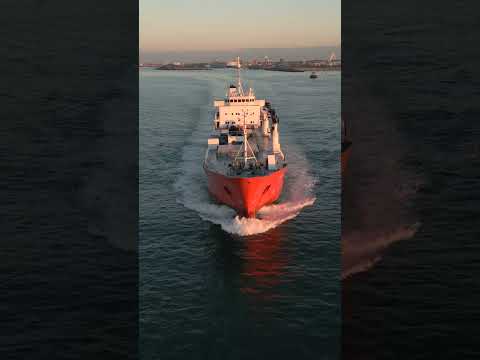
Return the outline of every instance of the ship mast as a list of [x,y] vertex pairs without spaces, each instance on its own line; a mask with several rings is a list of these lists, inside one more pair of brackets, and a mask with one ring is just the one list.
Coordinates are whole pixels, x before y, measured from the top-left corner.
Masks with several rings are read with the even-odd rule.
[[245,114],[243,113],[244,126],[243,127],[243,133],[244,141],[243,139],[244,157],[244,165],[246,168],[247,162],[248,153],[247,144],[248,143],[247,138],[246,125]]
[[[240,148],[235,157],[235,160],[239,160],[238,159],[243,157],[243,162],[244,168],[246,168],[248,163],[248,160],[255,160],[255,164],[257,161],[256,156],[247,139],[247,136],[246,119],[244,111],[243,113],[244,122],[243,127],[243,144],[242,148]],[[248,156],[248,149],[250,149],[251,155],[252,156]],[[240,154],[243,149],[243,156],[240,156]]]
[[[243,145],[244,151],[244,166],[246,169],[248,160],[255,160],[255,164],[257,161],[257,160],[253,150],[250,145],[247,138],[247,130],[246,125],[245,114],[243,111],[244,123],[243,129],[244,141],[244,147]],[[251,153],[252,156],[248,156],[248,148],[250,149]]]
[[[235,157],[235,162],[242,158],[243,158],[243,167],[247,169],[248,160],[255,160],[255,163],[258,163],[254,152],[249,143],[247,139],[248,135],[247,132],[247,128],[245,110],[243,110],[243,145],[238,151]],[[242,87],[240,72],[241,65],[239,56],[237,56],[237,96],[241,97],[244,96],[243,85]],[[250,88],[249,96],[253,96],[253,92]],[[249,149],[251,153],[250,157],[248,153]]]
[[240,62],[240,58],[241,57],[237,56],[237,89],[239,96],[244,96],[243,88],[241,82],[240,70],[241,66]]

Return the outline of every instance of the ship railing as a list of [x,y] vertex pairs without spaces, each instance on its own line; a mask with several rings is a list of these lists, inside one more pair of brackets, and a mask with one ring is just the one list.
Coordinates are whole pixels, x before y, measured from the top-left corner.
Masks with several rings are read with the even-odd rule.
[[246,172],[247,174],[249,173],[252,175],[259,175],[264,173],[264,167],[262,163],[258,161],[254,162],[250,161],[246,167],[244,163],[241,159],[236,161],[231,161],[233,162],[228,165],[229,170],[228,171],[229,175],[239,175]]

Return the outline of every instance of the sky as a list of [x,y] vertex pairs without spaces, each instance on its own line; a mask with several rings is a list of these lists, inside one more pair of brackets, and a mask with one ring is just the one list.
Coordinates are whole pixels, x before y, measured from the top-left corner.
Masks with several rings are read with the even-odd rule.
[[248,48],[289,48],[331,46],[340,46],[341,20],[341,0],[243,0],[239,1],[223,0],[140,0],[139,37],[140,53],[196,51],[220,51]]

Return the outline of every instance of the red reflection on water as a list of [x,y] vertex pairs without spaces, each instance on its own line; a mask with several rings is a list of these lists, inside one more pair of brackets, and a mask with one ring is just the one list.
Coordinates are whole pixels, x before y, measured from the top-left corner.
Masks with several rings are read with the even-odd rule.
[[285,237],[280,226],[266,233],[245,238],[245,246],[243,255],[244,263],[242,274],[242,280],[245,285],[241,289],[242,292],[262,300],[268,300],[279,296],[278,291],[278,285],[286,281],[285,276],[288,259],[286,255],[285,250],[282,246],[282,241]]

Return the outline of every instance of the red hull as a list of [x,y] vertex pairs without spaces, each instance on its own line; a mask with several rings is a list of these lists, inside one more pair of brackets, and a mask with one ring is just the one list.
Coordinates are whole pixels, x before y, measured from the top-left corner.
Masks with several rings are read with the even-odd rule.
[[266,176],[248,177],[230,177],[205,169],[208,179],[208,187],[209,191],[215,199],[221,203],[225,204],[236,210],[239,215],[247,217],[255,217],[257,211],[264,206],[274,202],[279,198],[284,184],[284,175],[287,168],[285,167]]

